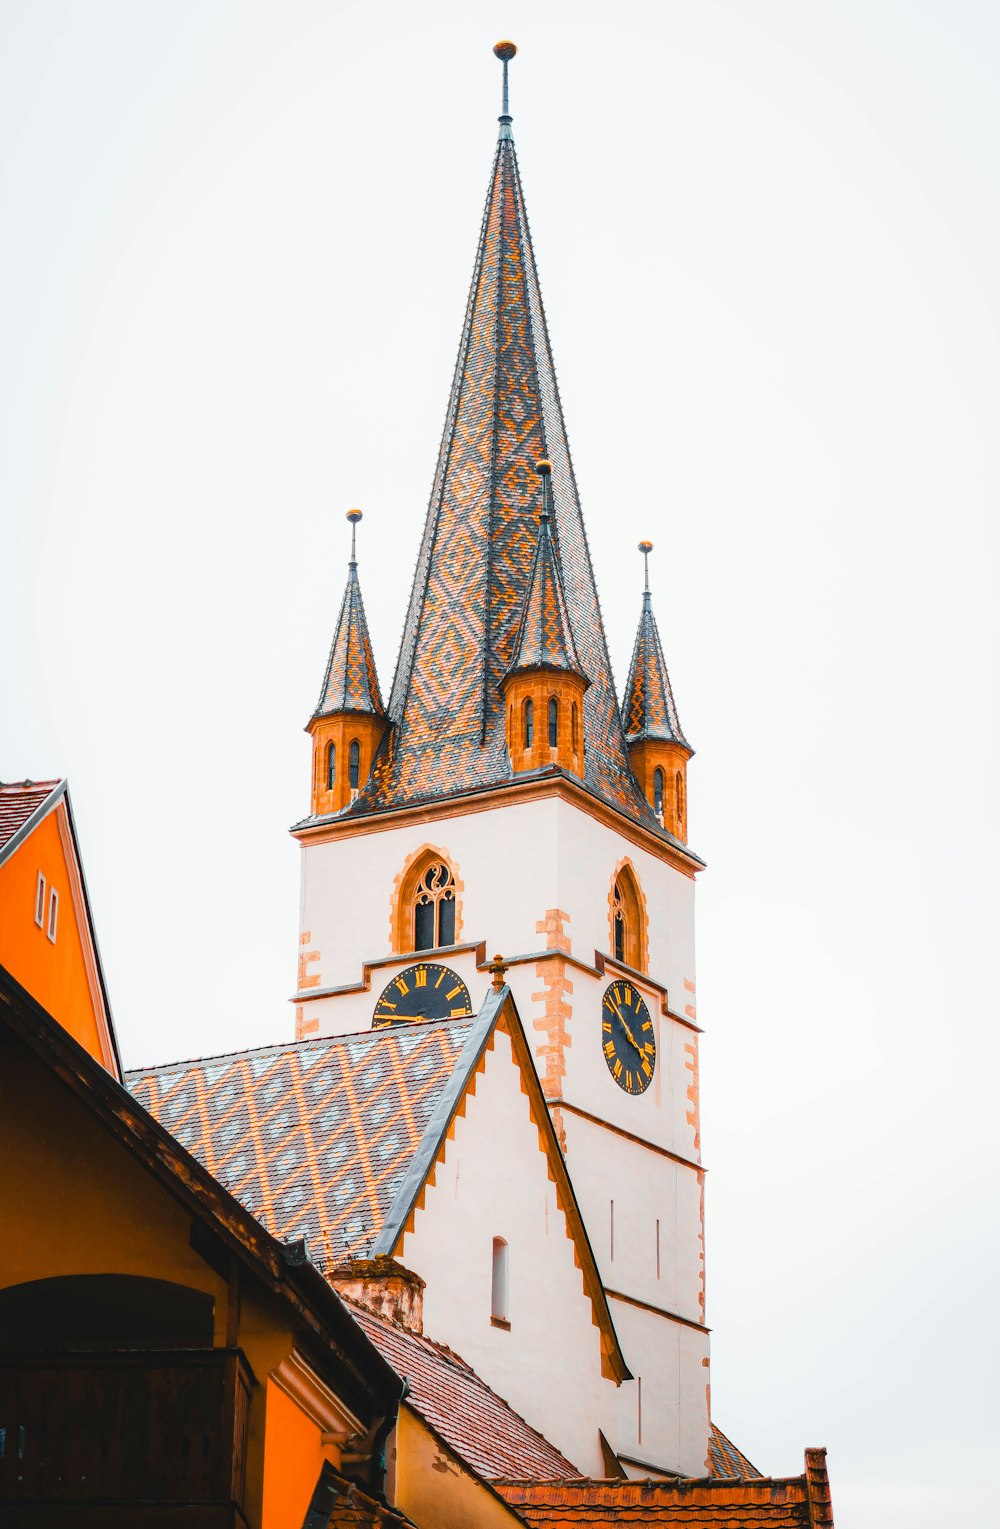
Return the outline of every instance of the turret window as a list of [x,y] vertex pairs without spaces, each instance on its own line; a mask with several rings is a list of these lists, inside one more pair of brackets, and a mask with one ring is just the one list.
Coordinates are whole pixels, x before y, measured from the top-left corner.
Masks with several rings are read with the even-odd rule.
[[336,750],[334,742],[330,742],[327,747],[326,766],[326,789],[331,792],[335,787],[336,768]]
[[675,777],[675,793],[676,811],[678,827],[683,831],[685,820],[685,796],[683,773],[677,770]]
[[662,769],[658,768],[654,771],[654,809],[657,815],[662,821],[663,809],[664,787],[664,773]]
[[575,701],[571,707],[571,744],[574,754],[578,749],[578,709]]
[[350,745],[349,752],[349,785],[352,790],[358,790],[360,777],[360,746],[358,740],[353,740]]
[[524,701],[523,713],[524,719],[524,746],[527,750],[533,746],[534,723],[533,710],[533,701],[529,698]]
[[454,879],[449,867],[441,862],[432,862],[424,871],[419,880],[414,903],[414,934],[413,949],[420,950],[455,944],[455,892]]
[[548,739],[550,750],[558,747],[558,732],[559,710],[558,701],[554,698],[550,698],[548,705]]

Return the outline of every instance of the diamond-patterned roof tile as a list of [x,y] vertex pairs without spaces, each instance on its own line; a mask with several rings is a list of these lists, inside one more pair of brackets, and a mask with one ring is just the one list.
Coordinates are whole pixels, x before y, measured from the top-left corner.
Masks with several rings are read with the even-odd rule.
[[349,567],[348,578],[321,690],[314,717],[347,711],[381,715],[384,710],[357,571],[356,561],[352,558]]
[[630,742],[646,739],[673,741],[689,748],[681,728],[652,605],[649,589],[643,593],[643,605],[631,660],[622,715],[625,732]]

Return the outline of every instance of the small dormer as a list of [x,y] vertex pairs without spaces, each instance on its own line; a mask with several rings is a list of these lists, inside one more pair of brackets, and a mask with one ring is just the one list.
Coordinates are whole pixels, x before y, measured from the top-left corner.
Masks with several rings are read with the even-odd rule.
[[503,681],[507,745],[513,771],[519,773],[556,766],[582,778],[584,770],[584,694],[590,682],[584,674],[577,655],[565,599],[557,550],[551,535],[551,464],[543,459],[535,466],[541,480],[542,503],[536,552],[510,664]]
[[682,733],[652,605],[647,562],[653,544],[645,540],[638,545],[645,562],[645,582],[642,609],[629,672],[622,717],[632,769],[643,792],[662,826],[680,841],[687,842],[687,795],[686,768],[693,751]]
[[348,578],[317,707],[306,728],[313,740],[311,814],[322,817],[341,811],[353,801],[366,782],[387,725],[357,572],[355,531],[363,512],[352,508],[346,516],[352,527]]

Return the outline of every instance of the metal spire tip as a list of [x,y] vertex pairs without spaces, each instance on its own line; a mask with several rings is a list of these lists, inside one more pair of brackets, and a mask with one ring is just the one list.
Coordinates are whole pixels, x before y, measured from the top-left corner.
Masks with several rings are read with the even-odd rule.
[[361,521],[363,517],[362,510],[355,508],[351,508],[346,514],[346,518],[351,525],[351,556],[350,563],[352,567],[356,565],[356,531],[357,523]]
[[514,43],[508,40],[501,40],[494,45],[493,50],[494,55],[502,62],[503,70],[502,97],[502,113],[499,119],[500,125],[500,139],[511,139],[511,123],[512,119],[509,112],[509,93],[508,70],[509,62],[516,56],[517,48]]
[[653,549],[653,542],[646,540],[642,540],[638,545],[638,550],[643,554],[644,560],[644,572],[645,576],[644,591],[647,595],[649,592],[649,581],[648,558]]

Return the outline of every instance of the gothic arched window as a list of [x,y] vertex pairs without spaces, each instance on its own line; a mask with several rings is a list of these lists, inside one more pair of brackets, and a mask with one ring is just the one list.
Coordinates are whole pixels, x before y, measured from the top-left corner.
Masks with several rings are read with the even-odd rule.
[[646,917],[644,899],[630,864],[624,862],[617,871],[613,882],[610,902],[611,920],[612,952],[614,959],[639,971],[646,970]]
[[533,716],[533,701],[529,698],[524,701],[523,713],[524,719],[524,747],[530,749],[533,745],[534,719]]
[[548,740],[550,749],[555,749],[558,745],[558,729],[559,707],[557,699],[553,697],[548,700]]
[[352,790],[357,790],[359,786],[360,772],[360,746],[358,740],[352,740],[349,751],[349,785]]
[[424,870],[418,879],[413,902],[413,950],[421,950],[455,944],[455,887],[451,869],[442,861],[432,861]]
[[336,765],[336,748],[334,742],[328,742],[327,750],[326,771],[326,790],[333,790],[335,785]]
[[657,815],[662,818],[663,810],[664,786],[664,773],[662,769],[658,768],[654,771],[654,809]]

